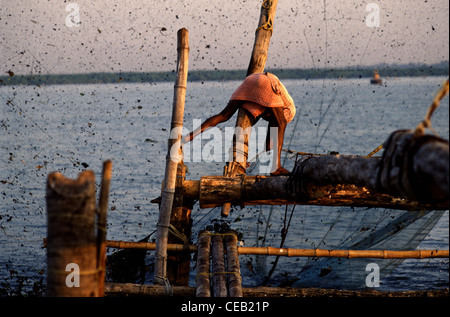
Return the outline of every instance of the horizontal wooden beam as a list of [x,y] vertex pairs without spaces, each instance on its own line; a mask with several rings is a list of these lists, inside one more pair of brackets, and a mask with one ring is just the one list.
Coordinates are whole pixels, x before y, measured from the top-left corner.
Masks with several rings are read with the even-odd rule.
[[[389,291],[365,290],[360,291],[328,289],[308,288],[273,287],[254,287],[250,288],[243,288],[243,296],[246,297],[333,297],[449,297],[449,289],[429,291],[399,291],[395,292]],[[126,283],[106,283],[105,288],[106,296],[137,296],[160,297],[172,296],[177,297],[195,297],[196,287],[180,286],[173,286],[169,295],[166,286],[152,285],[146,285]]]
[[450,208],[448,202],[430,203],[422,203],[400,197],[396,197],[360,186],[349,184],[327,185],[318,185],[310,183],[302,188],[292,189],[292,186],[296,186],[289,177],[281,176],[249,176],[243,175],[235,178],[220,176],[204,176],[199,180],[186,180],[183,185],[183,197],[187,199],[199,200],[200,208],[210,208],[222,206],[226,202],[230,202],[236,206],[267,205],[309,205],[332,206],[364,207],[396,209],[413,211],[422,210],[446,210]]
[[235,177],[213,176],[203,176],[200,180],[184,181],[183,196],[187,199],[199,201],[201,208],[212,208],[228,203],[239,206],[254,205],[284,205],[288,204],[385,208],[415,211],[420,210],[449,210],[449,142],[439,137],[418,134],[411,130],[399,130],[392,133],[383,145],[384,151],[382,158],[372,158],[344,155],[307,156],[297,161],[290,177],[282,176],[254,176],[240,175]]

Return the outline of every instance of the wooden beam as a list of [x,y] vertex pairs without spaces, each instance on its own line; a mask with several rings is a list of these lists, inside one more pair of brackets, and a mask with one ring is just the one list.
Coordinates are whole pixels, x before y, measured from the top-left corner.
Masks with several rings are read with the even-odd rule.
[[270,1],[262,1],[259,23],[255,33],[255,40],[249,65],[247,72],[247,76],[254,73],[260,73],[264,72],[266,61],[267,61],[268,51],[272,34],[273,34],[273,27],[275,16],[278,0],[272,0]]
[[196,297],[211,297],[210,276],[210,253],[211,236],[208,231],[203,231],[199,233],[198,242],[198,252],[196,268],[197,270],[196,287],[196,291],[195,293]]
[[[250,288],[243,288],[243,296],[246,297],[333,297],[449,297],[449,289],[436,290],[430,291],[388,291],[366,290],[359,291],[330,289],[308,288],[274,287],[254,287]],[[167,297],[167,287],[156,285],[145,285],[126,283],[107,283],[105,290],[107,296],[137,296],[160,297]],[[174,286],[170,295],[176,297],[195,297],[195,287],[178,286]]]
[[[185,200],[183,196],[183,192],[182,188],[186,173],[186,166],[183,162],[179,162],[177,170],[176,188],[171,213],[170,222],[171,228],[178,234],[170,234],[168,237],[168,244],[181,243],[187,244],[191,241],[192,222],[191,213],[192,209],[192,205]],[[167,261],[167,277],[170,283],[177,286],[188,285],[189,283],[190,266],[191,258],[189,253],[173,253],[168,250]]]
[[198,181],[185,181],[184,196],[199,200],[201,209],[219,206],[225,202],[240,206],[251,205],[269,205],[300,204],[333,206],[374,207],[409,210],[449,210],[449,144],[447,140],[429,135],[417,135],[411,130],[400,130],[392,133],[384,145],[383,158],[372,158],[341,155],[331,155],[307,157],[298,161],[290,177],[280,176],[275,177],[242,175],[237,177],[204,176]]
[[405,198],[393,196],[363,187],[350,184],[326,185],[307,184],[298,197],[292,197],[290,192],[284,190],[292,184],[289,177],[279,176],[245,176],[234,178],[219,176],[204,176],[199,180],[185,180],[184,195],[193,199],[199,199],[200,208],[212,208],[221,206],[223,202],[227,201],[236,206],[269,205],[307,205],[361,207],[384,208],[413,211],[424,210],[446,210],[450,208],[448,202],[434,203],[422,203]]

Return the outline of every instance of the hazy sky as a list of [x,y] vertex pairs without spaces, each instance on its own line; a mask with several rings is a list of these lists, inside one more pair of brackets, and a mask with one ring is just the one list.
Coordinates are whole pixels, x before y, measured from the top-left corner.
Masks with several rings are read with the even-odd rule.
[[[77,0],[73,1],[53,0],[0,0],[0,61],[3,74],[10,70],[18,74],[40,73],[70,73],[134,71],[141,72],[174,70],[176,62],[176,31],[184,26],[189,30],[190,42],[189,69],[246,69],[250,58],[262,0],[184,0],[157,1],[149,0]],[[279,0],[274,25],[274,29],[266,68],[301,68],[358,66],[385,63],[432,63],[449,60],[449,0],[387,0],[367,1],[345,0],[338,1],[324,0]],[[379,7],[379,27],[374,27],[375,19],[366,19],[377,14],[376,10],[365,11],[370,2]]]

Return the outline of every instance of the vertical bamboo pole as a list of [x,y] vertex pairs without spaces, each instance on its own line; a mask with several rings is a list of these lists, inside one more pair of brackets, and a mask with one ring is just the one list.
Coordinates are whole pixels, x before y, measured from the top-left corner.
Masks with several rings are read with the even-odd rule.
[[197,271],[196,284],[196,297],[211,297],[210,284],[210,255],[211,239],[211,235],[209,231],[200,232],[198,240],[198,250],[196,270]]
[[242,279],[240,273],[240,265],[238,255],[237,241],[237,237],[236,232],[230,230],[224,237],[225,244],[226,248],[227,266],[228,276],[228,292],[230,297],[243,297],[242,286]]
[[95,177],[93,171],[83,171],[76,180],[68,179],[58,172],[48,174],[46,192],[47,226],[47,297],[64,296],[85,297],[98,296],[98,285],[97,254],[95,230]]
[[212,238],[212,277],[213,297],[227,297],[226,279],[225,274],[226,274],[225,265],[224,249],[223,236],[221,235],[214,235]]
[[[255,34],[255,40],[249,66],[247,72],[247,76],[254,73],[263,73],[267,58],[270,41],[273,31],[273,23],[275,16],[278,0],[263,0],[258,27]],[[246,110],[241,108],[238,112],[238,116],[236,122],[236,133],[233,140],[233,162],[229,162],[224,169],[224,176],[231,177],[235,177],[236,175],[245,174],[248,157],[248,145],[252,123],[251,115]],[[231,206],[231,203],[225,203],[222,207],[221,216],[228,217]],[[237,163],[236,157],[241,158],[241,162]],[[235,154],[240,150],[244,152],[239,155]]]
[[170,222],[170,216],[175,192],[177,168],[179,159],[173,156],[179,154],[178,150],[180,142],[183,123],[186,87],[187,83],[188,61],[189,47],[188,30],[184,28],[178,31],[177,36],[177,50],[178,54],[177,61],[177,76],[174,88],[174,96],[170,137],[168,141],[168,152],[166,158],[166,164],[164,184],[162,192],[162,197],[157,228],[157,236],[155,257],[156,257],[155,265],[154,280],[154,284],[164,284],[166,280],[168,229]]
[[106,239],[107,225],[106,220],[107,218],[108,200],[112,168],[112,163],[109,159],[103,163],[102,179],[99,197],[99,202],[97,210],[97,267],[99,271],[99,296],[104,296],[104,292],[106,252]]

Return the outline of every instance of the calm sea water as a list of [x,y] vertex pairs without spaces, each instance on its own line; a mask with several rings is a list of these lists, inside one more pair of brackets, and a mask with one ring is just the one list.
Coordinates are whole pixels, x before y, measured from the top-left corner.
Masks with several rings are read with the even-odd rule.
[[[111,185],[108,218],[108,239],[136,241],[155,231],[159,208],[149,201],[159,196],[163,177],[173,95],[173,83],[148,84],[127,84],[0,87],[0,149],[1,153],[0,184],[0,288],[29,288],[41,278],[45,284],[46,259],[42,241],[46,234],[45,188],[47,175],[53,171],[60,171],[67,177],[74,178],[86,167],[96,172],[97,184],[100,179],[103,160],[113,160],[113,177]],[[343,154],[367,154],[380,145],[394,130],[415,127],[424,116],[435,94],[445,78],[441,77],[421,78],[390,78],[381,86],[370,85],[367,79],[335,80],[289,80],[283,81],[297,105],[297,116],[287,127],[284,149],[318,153],[337,151]],[[338,248],[352,245],[365,239],[362,228],[378,229],[387,227],[390,221],[409,216],[397,211],[296,206],[285,247],[300,248]],[[366,262],[347,260],[321,263],[316,259],[280,259],[270,284],[286,283],[301,286],[358,288],[364,281]],[[449,286],[448,259],[433,260],[410,260],[385,264],[378,261],[381,269],[380,290],[420,289],[437,289]],[[247,246],[264,245],[278,247],[286,211],[284,207],[264,208],[253,207],[241,210],[237,207],[226,221],[243,235],[241,243]],[[406,245],[424,249],[449,249],[449,216],[447,211],[417,216],[417,221],[401,234],[381,239],[378,245],[387,249]],[[185,127],[192,131],[195,118],[203,120],[221,110],[239,82],[189,82],[186,98]],[[273,258],[265,259],[247,256],[241,259],[241,269],[245,285],[257,285],[272,266]],[[202,175],[222,174],[223,162],[186,162],[189,169],[188,179],[198,179]],[[449,100],[447,96],[432,118],[433,129],[447,140],[449,135]],[[197,232],[220,217],[220,210],[193,210],[195,243]],[[294,165],[295,157],[285,156],[285,166],[289,169]],[[419,246],[408,241],[411,236],[425,238]],[[234,118],[227,124],[220,125],[221,129],[234,126]],[[251,173],[257,174],[260,166],[256,165]],[[321,278],[314,277],[317,269]],[[291,206],[286,212],[289,218]]]

